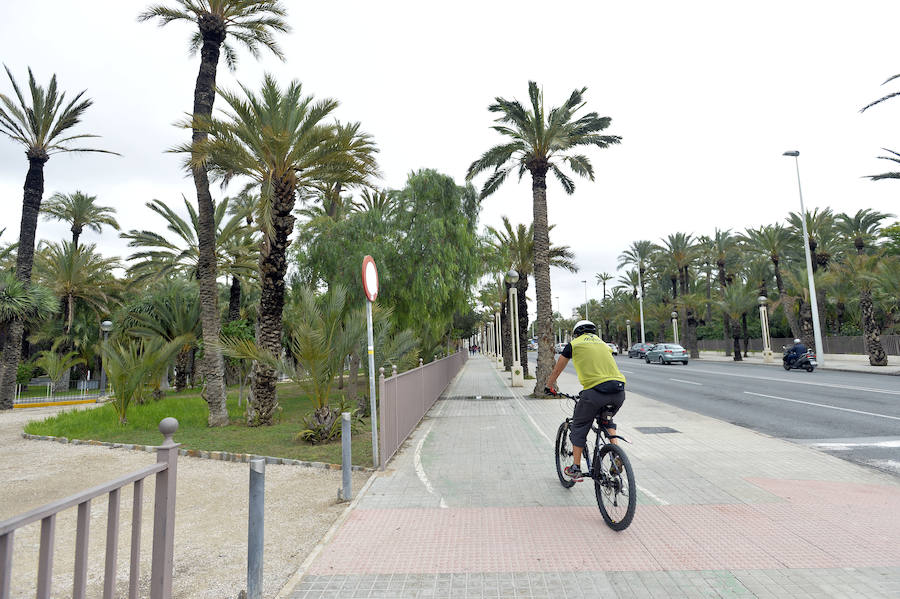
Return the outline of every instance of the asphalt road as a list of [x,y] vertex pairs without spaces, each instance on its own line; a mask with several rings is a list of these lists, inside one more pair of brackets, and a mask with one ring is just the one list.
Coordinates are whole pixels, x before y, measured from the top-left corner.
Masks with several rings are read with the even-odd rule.
[[[618,356],[616,361],[627,380],[627,389],[653,399],[763,433],[807,445],[857,463],[864,464],[900,476],[900,378],[874,374],[817,370],[812,373],[797,370],[787,371],[775,366],[709,361],[692,361],[687,366],[647,364],[642,360]],[[529,362],[535,361],[536,352],[529,352]],[[575,372],[570,361],[566,371]]]

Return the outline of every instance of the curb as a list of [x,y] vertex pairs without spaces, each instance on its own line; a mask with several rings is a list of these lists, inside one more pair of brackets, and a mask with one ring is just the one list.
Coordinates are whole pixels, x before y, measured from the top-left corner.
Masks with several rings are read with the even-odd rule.
[[[182,456],[221,461],[247,463],[252,459],[265,458],[266,464],[283,465],[290,465],[338,471],[343,470],[340,464],[305,461],[287,458],[241,453],[188,449],[181,448],[178,455]],[[69,439],[65,437],[60,437],[28,434],[23,432],[22,437],[29,440],[52,441],[64,444],[78,445],[101,446],[113,449],[122,449],[154,453],[158,446],[152,446],[136,444],[105,442],[94,440]],[[351,471],[374,472],[376,469],[353,465]]]

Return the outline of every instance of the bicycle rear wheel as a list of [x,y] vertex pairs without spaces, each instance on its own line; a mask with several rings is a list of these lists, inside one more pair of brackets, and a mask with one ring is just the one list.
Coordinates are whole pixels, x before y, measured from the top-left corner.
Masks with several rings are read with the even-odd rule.
[[634,516],[636,505],[637,490],[632,467],[625,452],[618,445],[606,444],[600,448],[594,463],[594,474],[595,492],[598,506],[605,521],[610,528],[617,531],[623,530],[629,526]]
[[573,464],[573,453],[571,444],[568,436],[569,430],[568,422],[562,422],[558,429],[555,446],[555,457],[557,473],[561,484],[566,488],[571,488],[576,482],[569,478],[563,472],[564,468]]

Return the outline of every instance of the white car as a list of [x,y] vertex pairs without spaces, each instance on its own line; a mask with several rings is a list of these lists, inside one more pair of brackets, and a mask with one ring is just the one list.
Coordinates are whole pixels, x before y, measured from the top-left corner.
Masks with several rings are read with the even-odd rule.
[[613,343],[607,343],[607,344],[611,350],[613,355],[618,355],[619,351],[617,345]]

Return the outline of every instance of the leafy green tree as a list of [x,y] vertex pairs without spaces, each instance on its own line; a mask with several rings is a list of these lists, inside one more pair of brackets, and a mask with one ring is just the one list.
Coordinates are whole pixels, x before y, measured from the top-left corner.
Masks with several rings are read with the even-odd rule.
[[54,193],[42,207],[41,211],[46,219],[53,219],[69,223],[72,234],[72,245],[77,247],[81,233],[85,227],[99,234],[102,230],[103,225],[107,225],[119,231],[119,226],[114,216],[115,208],[96,205],[97,196],[91,196],[77,191],[72,194]]
[[393,238],[394,251],[385,256],[384,267],[380,272],[381,284],[379,299],[393,308],[393,318],[398,330],[409,329],[418,331],[426,361],[431,358],[436,346],[441,345],[451,331],[454,315],[466,311],[471,290],[479,276],[477,222],[479,203],[473,188],[459,186],[449,177],[428,168],[410,174],[403,189],[396,193],[397,206],[392,225],[397,233]]
[[211,118],[215,95],[217,68],[222,50],[228,67],[234,69],[238,57],[232,45],[235,41],[245,46],[254,57],[258,57],[260,49],[267,49],[280,58],[284,57],[273,36],[273,32],[287,32],[289,28],[284,19],[286,12],[283,4],[277,0],[174,0],[175,7],[152,5],[138,17],[139,21],[158,20],[161,27],[174,21],[188,21],[197,28],[190,40],[191,55],[200,50],[201,60],[193,97],[192,145],[188,148],[194,158],[190,165],[197,194],[198,208],[198,253],[197,274],[201,300],[206,382],[204,394],[209,406],[209,426],[223,426],[228,424],[223,358],[218,346],[220,331],[220,317],[218,309],[215,209],[210,192],[206,164],[197,153],[197,146],[207,140],[208,131],[198,124]]
[[[258,217],[261,234],[259,268],[260,297],[257,342],[262,349],[274,355],[280,354],[285,272],[287,268],[287,253],[295,222],[293,212],[298,192],[309,189],[317,182],[334,180],[342,168],[350,171],[359,167],[358,155],[353,152],[353,139],[336,135],[334,125],[325,121],[338,105],[334,100],[313,101],[313,96],[303,96],[301,83],[294,81],[283,92],[271,75],[266,75],[259,95],[242,85],[243,97],[227,92],[219,92],[231,110],[221,119],[195,118],[195,123],[210,137],[180,149],[192,154],[191,163],[207,166],[214,174],[224,177],[235,175],[248,177],[261,187],[261,202]],[[263,363],[254,366],[250,405],[253,423],[271,425],[277,403],[275,370]]]
[[781,263],[787,256],[789,241],[788,231],[778,223],[757,228],[748,228],[741,238],[745,243],[748,251],[761,255],[769,259],[773,265],[774,275],[782,307],[793,337],[800,337],[800,326],[795,311],[795,303],[791,295],[786,295]]
[[858,291],[861,321],[861,327],[863,331],[865,349],[868,355],[870,364],[874,366],[886,366],[889,362],[881,341],[881,330],[875,315],[875,307],[873,299],[873,294],[879,285],[879,275],[885,271],[878,268],[882,256],[860,254],[848,256],[843,266],[847,277]]
[[728,315],[730,324],[730,333],[733,340],[733,361],[743,361],[740,345],[740,340],[742,332],[740,324],[744,315],[756,305],[756,290],[751,286],[737,282],[725,288],[722,298],[718,303],[719,307]]
[[62,354],[58,352],[62,341],[56,341],[50,350],[41,351],[38,355],[34,363],[45,372],[55,386],[74,366],[84,363],[83,359],[78,356],[78,352],[72,351]]
[[104,342],[102,351],[109,382],[113,390],[113,398],[111,403],[117,415],[119,426],[127,426],[127,410],[133,400],[142,403],[145,387],[158,387],[158,383],[175,353],[179,351],[182,342],[179,338],[167,343],[160,339],[139,339],[123,335],[114,337]]
[[511,172],[515,171],[520,179],[527,172],[531,174],[535,255],[534,271],[537,309],[538,339],[539,344],[535,395],[542,395],[553,365],[552,296],[550,281],[549,234],[546,194],[546,176],[551,172],[558,180],[567,194],[573,194],[575,185],[571,178],[562,171],[565,164],[577,175],[594,180],[593,168],[587,156],[571,152],[582,145],[603,148],[620,143],[621,137],[601,134],[611,123],[610,117],[601,117],[595,112],[588,112],[576,118],[575,114],[585,106],[583,98],[586,88],[574,90],[562,106],[546,110],[542,93],[536,82],[530,81],[529,86],[530,111],[515,100],[508,100],[498,97],[488,110],[499,115],[494,130],[509,138],[507,142],[491,148],[469,166],[467,181],[486,170],[493,170],[481,190],[480,198],[485,198],[497,190]]
[[[44,166],[53,154],[72,152],[112,152],[75,145],[84,139],[97,136],[89,134],[73,134],[71,129],[79,123],[92,102],[81,92],[66,103],[65,93],[58,90],[55,75],[51,77],[49,85],[45,88],[37,84],[29,67],[29,101],[25,96],[10,71],[6,68],[16,99],[0,93],[0,132],[24,147],[29,166],[25,179],[21,221],[16,260],[16,276],[27,286],[31,281],[37,225],[44,189]],[[11,406],[15,393],[15,379],[24,329],[24,323],[16,318],[11,321],[3,351],[3,361],[0,370],[0,406]]]

